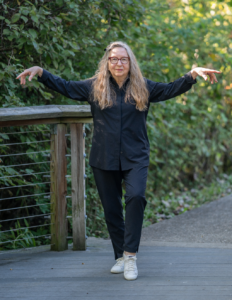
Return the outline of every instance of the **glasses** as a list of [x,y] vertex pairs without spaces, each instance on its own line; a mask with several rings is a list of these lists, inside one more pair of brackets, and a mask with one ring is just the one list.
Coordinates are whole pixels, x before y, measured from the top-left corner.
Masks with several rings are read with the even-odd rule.
[[129,57],[123,57],[120,59],[116,57],[110,57],[108,58],[112,64],[117,64],[119,60],[120,60],[122,64],[127,64],[129,61],[130,60]]

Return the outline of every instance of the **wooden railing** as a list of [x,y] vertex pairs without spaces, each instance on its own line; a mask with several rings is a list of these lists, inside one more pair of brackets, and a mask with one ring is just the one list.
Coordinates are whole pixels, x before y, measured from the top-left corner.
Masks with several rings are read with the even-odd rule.
[[60,251],[68,249],[67,234],[67,207],[66,203],[67,191],[67,147],[66,143],[67,129],[67,124],[70,124],[71,146],[71,166],[72,206],[73,242],[73,250],[86,250],[86,231],[85,192],[85,140],[84,123],[92,123],[92,117],[89,105],[48,105],[46,106],[38,106],[14,108],[0,108],[0,127],[33,125],[42,124],[50,124],[51,129],[50,156],[51,154],[50,170],[51,182],[50,186],[51,202],[51,250]]

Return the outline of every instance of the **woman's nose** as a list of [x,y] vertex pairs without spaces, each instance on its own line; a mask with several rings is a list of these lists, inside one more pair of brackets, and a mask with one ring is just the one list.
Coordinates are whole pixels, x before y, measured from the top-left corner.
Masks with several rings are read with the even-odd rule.
[[117,64],[122,65],[121,60],[118,59],[118,60]]

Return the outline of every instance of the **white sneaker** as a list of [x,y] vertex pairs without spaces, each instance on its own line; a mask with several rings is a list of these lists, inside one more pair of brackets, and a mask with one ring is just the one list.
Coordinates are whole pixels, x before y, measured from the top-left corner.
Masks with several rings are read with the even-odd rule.
[[122,258],[118,258],[116,261],[118,262],[111,268],[111,273],[116,273],[114,274],[122,273],[124,270],[124,257],[120,257]]
[[137,260],[136,256],[122,254],[124,255],[124,265],[125,263],[124,272],[124,278],[127,280],[134,280],[136,279],[138,275],[138,271],[136,263],[136,259]]

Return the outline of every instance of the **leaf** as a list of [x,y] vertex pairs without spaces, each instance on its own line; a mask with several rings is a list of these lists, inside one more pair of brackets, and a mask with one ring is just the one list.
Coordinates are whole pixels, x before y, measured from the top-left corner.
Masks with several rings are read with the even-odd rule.
[[4,134],[0,133],[0,136],[4,139],[5,139],[9,140],[9,136],[6,134]]
[[13,33],[8,29],[4,29],[3,32],[4,35],[9,35]]
[[[5,74],[4,72],[0,72],[0,82],[3,78],[4,80]],[[0,98],[0,100],[1,100],[1,99]]]
[[18,174],[18,172],[12,168],[10,167],[6,167],[6,170],[9,175],[13,175]]
[[38,17],[36,16],[31,16],[31,19],[36,23],[38,23]]
[[32,43],[35,49],[38,50],[39,49],[38,45],[34,40]]
[[29,29],[28,31],[33,38],[36,39],[37,37],[37,32],[33,29]]
[[28,22],[28,18],[27,18],[23,16],[21,16],[21,20],[22,18],[24,22],[27,23]]
[[57,61],[54,60],[53,63],[56,69],[58,69],[58,65]]
[[56,0],[56,2],[60,7],[63,3],[63,0]]
[[78,50],[80,49],[79,45],[76,43],[69,42],[69,44],[73,49]]
[[13,23],[15,23],[20,19],[20,15],[21,14],[17,13],[13,15],[11,19],[12,24]]
[[29,14],[29,10],[25,9],[24,8],[21,12],[23,13],[21,14],[28,15]]
[[68,59],[67,62],[70,67],[71,68],[72,68],[72,64],[71,60]]

